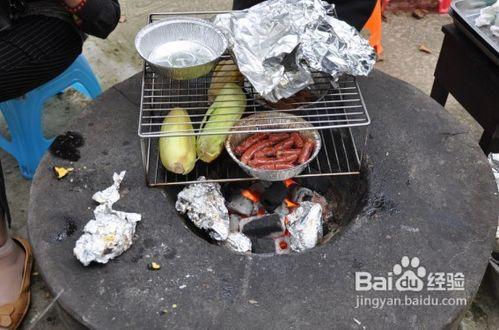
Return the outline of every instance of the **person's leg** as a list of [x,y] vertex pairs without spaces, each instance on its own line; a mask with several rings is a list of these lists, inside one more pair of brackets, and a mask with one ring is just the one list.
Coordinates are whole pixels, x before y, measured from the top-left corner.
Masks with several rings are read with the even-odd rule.
[[[18,97],[54,78],[70,66],[81,52],[82,46],[82,39],[78,32],[71,25],[58,19],[39,16],[34,16],[21,19],[12,28],[0,32],[0,102]],[[25,251],[9,237],[6,222],[9,218],[8,206],[5,194],[5,188],[0,163],[0,306],[16,301],[20,291],[22,281],[25,258]]]
[[4,179],[0,162],[0,306],[16,300],[19,294],[22,282],[22,278],[24,266],[25,253],[23,249],[14,242],[8,235],[7,222],[9,215],[5,193]]
[[0,102],[18,97],[56,77],[72,64],[82,50],[82,39],[76,29],[69,24],[56,18],[40,16],[33,16],[20,19],[13,27],[8,30],[0,32]]

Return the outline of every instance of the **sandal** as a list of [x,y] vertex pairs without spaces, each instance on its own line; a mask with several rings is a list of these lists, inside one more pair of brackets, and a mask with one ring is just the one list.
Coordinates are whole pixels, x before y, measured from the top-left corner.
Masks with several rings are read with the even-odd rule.
[[12,239],[25,250],[25,258],[23,276],[19,297],[15,302],[1,306],[0,307],[0,328],[6,328],[11,330],[17,329],[26,314],[30,304],[30,291],[31,273],[33,261],[31,246],[27,240],[20,238],[14,238]]

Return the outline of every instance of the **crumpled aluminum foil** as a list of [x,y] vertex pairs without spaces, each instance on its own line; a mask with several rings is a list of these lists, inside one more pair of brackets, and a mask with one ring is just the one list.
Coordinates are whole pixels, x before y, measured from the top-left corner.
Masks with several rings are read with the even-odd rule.
[[136,227],[136,223],[141,220],[141,215],[136,213],[130,213],[113,210],[112,205],[120,199],[119,188],[126,171],[122,171],[120,174],[114,173],[113,178],[113,185],[105,189],[94,194],[92,198],[100,204],[94,210],[94,220],[90,220],[85,226],[81,237],[77,241],[73,251],[75,256],[83,265],[87,266],[93,261],[106,264],[109,260],[120,255],[132,245]]
[[[177,201],[175,206],[178,211],[183,214],[187,214],[190,220],[199,228],[209,231],[209,235],[214,239],[218,241],[223,241],[227,239],[229,232],[229,216],[228,211],[225,205],[225,200],[221,193],[219,183],[194,183],[183,189],[177,196]],[[206,177],[200,176],[197,181],[204,181]]]
[[323,235],[322,226],[322,209],[320,204],[309,202],[302,202],[299,207],[295,209],[292,213],[287,216],[288,222],[286,226],[290,235],[290,246],[293,251],[301,252],[315,247]]
[[352,26],[331,16],[334,6],[322,0],[269,0],[254,6],[247,10],[215,16],[214,23],[225,31],[230,43],[230,48],[235,57],[238,67],[262,97],[271,102],[276,102],[281,99],[289,97],[313,83],[311,71],[319,71],[327,73],[336,81],[342,74],[359,75],[367,75],[373,68],[375,61],[375,52],[369,44]]
[[497,1],[490,6],[485,7],[480,10],[480,14],[475,20],[475,26],[480,27],[490,25],[490,29],[494,36],[499,37],[499,1]]
[[499,191],[499,153],[490,153],[488,156],[489,163],[491,166],[495,179],[495,180]]
[[232,232],[228,234],[228,237],[226,241],[224,241],[224,245],[230,249],[236,252],[241,253],[251,252],[252,244],[251,245],[251,240],[245,235],[241,233],[237,232]]

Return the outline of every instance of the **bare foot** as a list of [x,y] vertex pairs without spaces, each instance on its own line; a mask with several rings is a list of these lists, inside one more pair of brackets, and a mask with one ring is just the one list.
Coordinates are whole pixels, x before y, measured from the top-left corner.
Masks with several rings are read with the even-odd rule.
[[9,238],[5,244],[0,247],[0,306],[16,301],[20,292],[22,282],[25,258],[25,251],[19,245]]

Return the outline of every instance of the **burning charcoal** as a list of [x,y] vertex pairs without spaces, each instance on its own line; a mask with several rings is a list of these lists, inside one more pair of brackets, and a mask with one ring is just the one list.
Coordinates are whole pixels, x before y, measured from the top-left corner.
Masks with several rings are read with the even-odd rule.
[[254,206],[252,201],[242,195],[238,192],[232,196],[230,201],[227,205],[228,209],[239,214],[246,216],[250,216],[252,215]]
[[252,238],[251,243],[252,241],[252,252],[255,253],[275,253],[275,243],[273,238],[268,237],[266,238]]
[[304,202],[290,214],[287,217],[288,221],[287,228],[290,234],[290,245],[292,250],[300,252],[312,248],[316,246],[316,245],[322,237],[322,214],[321,205],[309,202]]
[[258,238],[267,237],[273,234],[277,234],[281,235],[284,230],[281,218],[278,214],[272,214],[270,215],[259,216],[248,218],[242,219],[240,222],[241,233],[242,232],[251,238],[256,237]]
[[271,186],[272,184],[272,182],[266,181],[258,181],[249,187],[250,190],[255,192],[261,195],[265,192],[265,190]]
[[252,216],[261,215],[265,213],[265,211],[261,203],[259,201],[254,203],[253,202],[253,207]]
[[280,215],[282,217],[284,217],[289,214],[289,210],[285,202],[283,202],[279,207],[275,209],[274,213]]
[[[183,214],[187,214],[190,220],[199,228],[210,231],[210,235],[214,240],[222,241],[227,239],[229,231],[229,216],[228,211],[225,205],[225,201],[221,193],[219,183],[196,183],[190,185],[185,188],[178,194],[178,198],[175,206],[178,211]],[[200,176],[197,181],[204,181],[206,177]]]
[[268,188],[265,191],[262,195],[262,204],[267,212],[271,213],[281,204],[288,194],[289,190],[284,183],[279,181],[280,182],[275,182]]
[[276,239],[275,240],[275,250],[276,254],[288,254],[291,252],[289,238],[284,236]]
[[239,232],[239,224],[241,217],[235,214],[231,214],[229,220],[229,231],[232,232]]
[[230,249],[236,252],[241,253],[251,252],[252,246],[251,240],[246,236],[244,234],[238,233],[229,233],[227,239],[223,244]]
[[305,187],[299,186],[297,186],[292,189],[291,196],[291,200],[298,203],[301,203],[305,201],[310,201],[315,193],[313,191]]
[[249,182],[231,182],[229,183],[225,183],[221,184],[221,190],[222,194],[226,200],[231,200],[232,196],[238,194],[240,194],[241,190],[248,189],[250,189],[250,185]]

